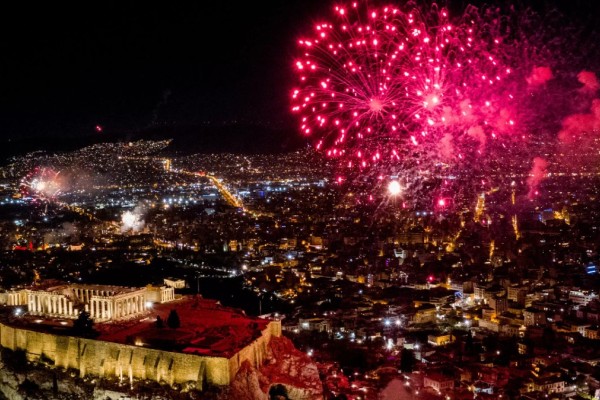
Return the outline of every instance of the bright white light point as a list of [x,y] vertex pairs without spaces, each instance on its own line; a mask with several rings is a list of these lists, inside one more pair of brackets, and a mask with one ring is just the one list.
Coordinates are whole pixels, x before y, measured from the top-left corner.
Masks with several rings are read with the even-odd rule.
[[35,190],[38,191],[42,191],[46,189],[46,182],[42,181],[35,181],[33,185]]
[[399,195],[401,191],[401,187],[398,181],[394,180],[388,184],[388,192],[393,196]]
[[127,226],[130,227],[134,225],[137,219],[137,216],[133,213],[129,211],[126,212],[122,214],[122,223]]

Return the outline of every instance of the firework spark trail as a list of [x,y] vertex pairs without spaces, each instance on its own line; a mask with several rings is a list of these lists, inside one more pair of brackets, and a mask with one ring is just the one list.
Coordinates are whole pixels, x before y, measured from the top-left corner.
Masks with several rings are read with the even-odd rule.
[[49,202],[55,200],[63,189],[63,183],[60,175],[60,171],[56,171],[50,168],[41,167],[37,167],[23,178],[20,183],[20,189],[23,195],[33,198],[35,200],[43,202]]

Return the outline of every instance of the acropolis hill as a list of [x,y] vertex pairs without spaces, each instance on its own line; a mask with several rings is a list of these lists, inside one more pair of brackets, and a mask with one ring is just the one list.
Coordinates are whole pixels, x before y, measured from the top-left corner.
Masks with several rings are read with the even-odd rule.
[[[143,297],[146,290],[158,295],[154,288],[126,289],[94,287],[94,292],[87,299],[95,308],[71,298],[79,306],[93,311],[101,320],[93,326],[100,334],[93,339],[74,336],[70,328],[73,320],[68,318],[71,308],[64,300],[59,308],[48,303],[53,297],[47,295],[45,302],[35,301],[39,296],[33,294],[46,290],[53,294],[51,288],[71,291],[73,287],[56,285],[23,288],[11,293],[10,305],[6,304],[9,296],[4,292],[4,311],[0,324],[0,345],[11,350],[24,350],[29,361],[41,361],[54,367],[78,371],[79,376],[109,377],[129,381],[140,379],[169,384],[188,384],[200,390],[207,385],[229,385],[244,362],[258,369],[264,361],[271,338],[281,336],[281,321],[247,317],[242,311],[223,307],[218,302],[197,296],[172,299],[167,295],[166,302],[160,303],[160,293],[152,305]],[[119,308],[127,317],[109,318],[111,295],[120,298],[124,295],[133,297],[133,301],[123,303],[125,308]],[[180,328],[158,327],[155,321],[158,315],[165,321],[172,310],[176,311],[181,321]],[[41,312],[51,306],[52,314]],[[68,315],[61,315],[65,303]],[[74,292],[89,288],[77,287]],[[27,311],[28,306],[33,308],[33,314]]]

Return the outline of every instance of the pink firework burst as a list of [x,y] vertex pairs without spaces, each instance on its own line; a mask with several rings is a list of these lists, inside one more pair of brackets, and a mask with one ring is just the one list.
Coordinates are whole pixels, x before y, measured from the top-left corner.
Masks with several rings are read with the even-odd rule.
[[42,167],[37,167],[24,177],[20,183],[20,188],[23,195],[39,201],[50,201],[56,198],[61,193],[63,186],[63,181],[61,178],[60,173],[50,168]]
[[369,7],[365,1],[344,6],[335,6],[332,21],[316,23],[311,33],[298,40],[299,53],[293,64],[299,81],[291,94],[293,112],[298,115],[301,133],[315,140],[317,148],[340,160],[340,165],[346,173],[376,171],[377,175],[400,174],[411,169],[428,170],[438,163],[459,163],[484,154],[491,141],[508,137],[514,128],[512,101],[509,82],[512,71],[502,60],[503,41],[489,32],[481,32],[478,24],[466,15],[456,22],[452,21],[447,10],[434,5],[429,9],[402,9],[395,6]]

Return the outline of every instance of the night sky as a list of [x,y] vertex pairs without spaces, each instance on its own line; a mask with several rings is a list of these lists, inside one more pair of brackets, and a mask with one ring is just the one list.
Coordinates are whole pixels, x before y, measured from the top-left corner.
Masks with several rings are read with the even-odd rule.
[[[26,138],[58,138],[63,141],[76,137],[95,135],[94,127],[101,124],[105,134],[167,129],[179,126],[246,124],[293,129],[289,112],[288,93],[292,79],[291,68],[295,48],[294,40],[320,16],[330,17],[330,3],[322,0],[262,0],[255,2],[194,1],[155,4],[120,2],[80,2],[66,5],[61,2],[3,4],[0,13],[0,142],[7,145]],[[577,10],[584,2],[569,2]]]
[[257,124],[287,124],[288,94],[293,38],[306,27],[305,19],[317,10],[317,1],[287,0],[283,1],[239,2],[204,1],[190,2],[163,2],[159,5],[119,2],[75,3],[67,6],[57,1],[40,5],[22,4],[0,12],[0,138],[34,137],[48,135],[62,137],[93,134],[95,125],[99,124],[107,131],[143,130],[153,126],[180,124],[230,123],[234,121]]

